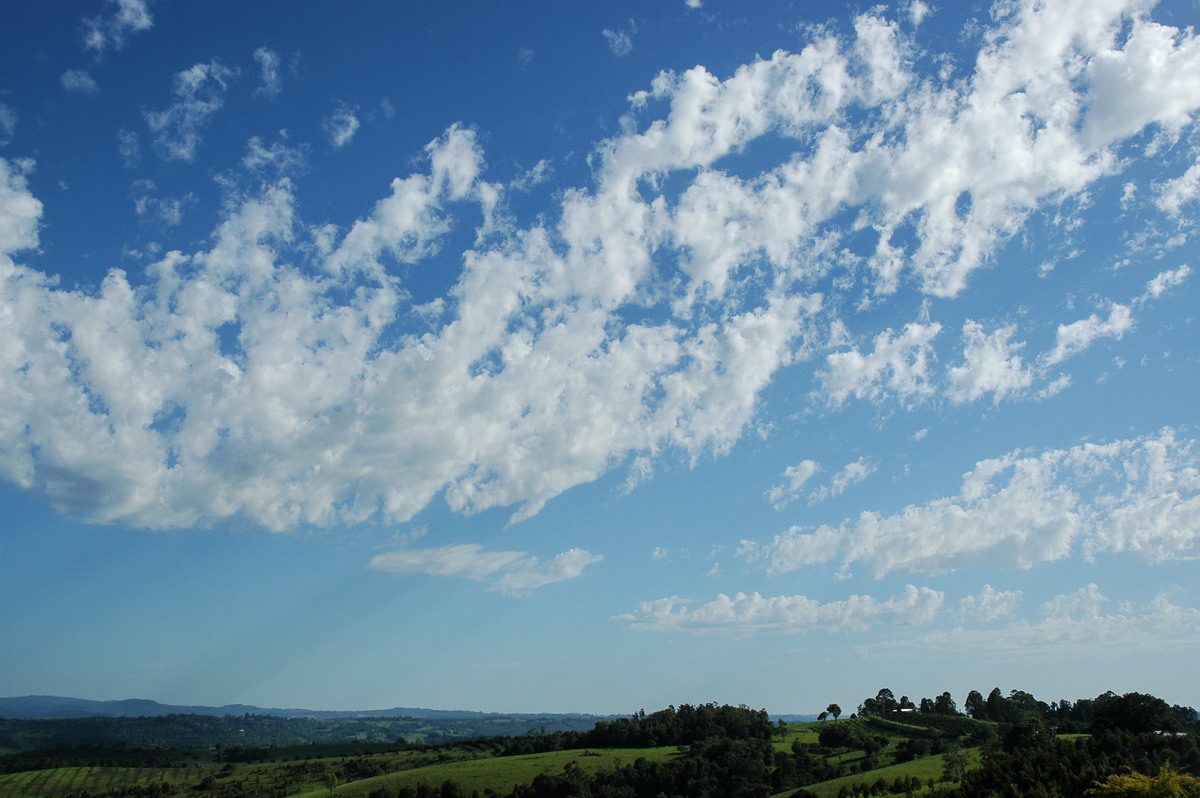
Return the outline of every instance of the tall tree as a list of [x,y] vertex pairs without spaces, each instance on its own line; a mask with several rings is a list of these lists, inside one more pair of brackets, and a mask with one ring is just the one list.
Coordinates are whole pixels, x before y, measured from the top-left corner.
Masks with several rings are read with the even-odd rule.
[[986,705],[982,694],[976,690],[971,690],[968,695],[964,703],[964,708],[968,715],[976,719],[983,719],[986,711]]
[[835,721],[839,718],[842,711],[841,707],[836,703],[832,703],[827,707],[826,712],[831,715],[832,715]]

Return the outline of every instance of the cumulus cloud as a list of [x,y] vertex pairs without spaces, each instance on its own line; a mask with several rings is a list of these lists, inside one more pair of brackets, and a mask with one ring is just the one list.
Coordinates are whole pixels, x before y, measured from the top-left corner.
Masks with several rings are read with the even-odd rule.
[[271,49],[264,47],[259,47],[254,51],[253,56],[260,66],[262,84],[255,91],[269,97],[277,96],[282,91],[282,78],[279,71],[280,62],[277,54]]
[[236,69],[225,67],[215,59],[206,63],[198,63],[174,76],[173,83],[174,103],[162,111],[146,111],[145,116],[149,128],[154,137],[154,145],[160,156],[167,160],[192,161],[201,140],[201,134],[211,118],[222,106],[229,81],[239,73]]
[[1200,637],[1200,609],[1176,605],[1165,591],[1143,606],[1121,602],[1117,608],[1109,609],[1114,602],[1102,594],[1096,584],[1090,584],[1072,593],[1059,595],[1042,606],[1038,620],[1015,620],[1004,626],[989,625],[985,628],[960,628],[931,632],[901,645],[891,642],[862,647],[862,653],[886,654],[902,647],[909,650],[958,652],[1005,660],[1053,659],[1083,656],[1108,656],[1114,651],[1158,650],[1181,647],[1196,648]]
[[1200,194],[1200,163],[1192,165],[1183,175],[1164,182],[1157,187],[1157,196],[1156,203],[1159,208],[1173,217],[1180,218],[1184,205],[1195,201]]
[[354,110],[342,105],[332,115],[323,121],[322,126],[328,136],[330,144],[335,150],[343,148],[349,144],[360,127],[360,122]]
[[153,182],[147,180],[136,183],[134,187],[134,201],[135,211],[141,221],[154,223],[169,227],[181,224],[185,207],[192,201],[192,197],[178,198],[164,198],[156,195],[157,189]]
[[1058,326],[1054,348],[1039,359],[1039,363],[1044,367],[1053,366],[1091,346],[1096,341],[1103,338],[1115,338],[1119,339],[1133,328],[1134,320],[1129,307],[1114,303],[1110,309],[1106,319],[1095,313],[1084,319]]
[[931,368],[935,353],[932,342],[941,330],[941,324],[910,323],[898,334],[889,329],[878,334],[873,340],[873,350],[863,355],[857,348],[828,355],[824,369],[817,375],[823,384],[823,391],[831,404],[843,404],[848,398],[880,400],[886,396],[908,401],[929,396],[934,390],[931,380]]
[[9,106],[0,102],[0,146],[5,146],[8,144],[15,132],[17,123],[17,113]]
[[[829,340],[840,305],[829,296],[833,279],[858,286],[869,305],[904,287],[948,300],[1037,209],[1083,193],[1093,181],[1126,168],[1110,149],[1151,123],[1175,130],[1200,104],[1188,90],[1125,98],[1117,71],[1079,72],[1102,54],[1137,76],[1189,64],[1196,36],[1149,22],[1140,4],[1011,3],[985,37],[972,74],[954,82],[919,76],[910,60],[917,49],[900,24],[874,12],[860,15],[846,36],[818,30],[799,52],[775,52],[720,79],[703,67],[661,74],[632,98],[620,132],[594,149],[592,181],[562,190],[544,216],[520,228],[506,210],[507,188],[489,179],[484,154],[472,131],[455,124],[428,146],[422,166],[391,183],[344,228],[299,216],[301,201],[280,150],[250,147],[265,182],[253,192],[233,193],[206,243],[166,254],[133,278],[114,268],[97,286],[69,288],[11,258],[36,240],[41,205],[23,180],[28,166],[6,161],[0,219],[3,374],[0,398],[0,474],[84,519],[149,527],[194,526],[233,520],[274,530],[410,519],[440,494],[457,513],[512,506],[512,521],[527,518],[563,492],[618,467],[649,475],[657,459],[727,453],[756,417],[760,395],[782,369],[818,354],[818,401],[924,401],[933,393],[939,323],[925,320],[847,340]],[[1019,540],[1000,529],[967,527],[938,554],[919,542],[893,560],[853,542],[913,534],[900,519],[864,519],[818,534],[796,533],[797,545],[879,569],[948,567],[979,552],[1024,563],[1052,557],[1079,537],[1065,520],[1039,526],[1070,493],[1042,488],[1033,465],[1013,456],[1010,490],[946,505],[948,527],[1028,485],[1034,504],[1012,507]],[[170,107],[145,114],[155,148],[165,159],[191,160],[236,71],[210,60],[177,74]],[[982,371],[953,378],[958,397],[1006,395],[1019,380],[1018,347],[1002,330],[967,334],[963,361]],[[476,221],[476,243],[439,261],[459,268],[444,296],[415,298],[406,276],[441,252],[450,230]],[[1131,328],[1132,317],[1115,305],[1108,314],[1063,327],[1046,365]],[[1164,530],[1116,526],[1108,546],[1168,547]],[[771,155],[742,170],[726,168],[752,143],[769,138]],[[334,147],[353,136],[350,109],[344,123],[327,129]],[[845,256],[847,217],[867,254]],[[923,521],[941,520],[937,503],[911,511]],[[1168,502],[1162,524],[1185,510]],[[1184,526],[1177,553],[1194,545]]]
[[945,595],[938,591],[908,585],[903,592],[883,601],[864,595],[853,595],[844,600],[823,603],[803,595],[765,597],[758,593],[719,594],[712,602],[689,608],[692,601],[675,597],[643,602],[636,611],[615,617],[634,628],[653,631],[671,631],[740,633],[769,632],[799,634],[821,631],[833,632],[860,631],[880,626],[899,627],[923,625],[935,620],[942,606]]
[[426,574],[444,576],[457,576],[479,581],[497,577],[491,588],[512,596],[527,595],[541,587],[580,576],[586,567],[604,559],[582,549],[574,549],[561,553],[545,564],[523,552],[505,551],[488,551],[480,544],[458,544],[426,549],[400,549],[375,556],[369,563],[370,569],[405,575]]
[[783,475],[787,481],[779,485],[773,486],[768,493],[767,498],[775,509],[779,510],[798,497],[800,491],[806,482],[820,470],[820,465],[812,460],[805,460],[800,463],[786,468]]
[[627,55],[633,49],[632,36],[628,31],[604,29],[602,33],[612,54],[619,57]]
[[1032,385],[1035,375],[1032,369],[1024,365],[1019,353],[1025,344],[1011,341],[1016,329],[1013,325],[1001,327],[990,333],[985,332],[982,325],[969,319],[963,326],[964,360],[961,365],[951,367],[947,373],[950,384],[948,395],[953,402],[974,401],[990,393],[996,403],[1010,394],[1022,391]]
[[526,595],[543,586],[579,577],[587,566],[602,561],[604,557],[576,548],[559,554],[544,565],[535,556],[525,560],[516,568],[503,575],[496,585],[496,589],[508,595]]
[[989,584],[985,584],[979,595],[965,597],[959,601],[959,614],[964,620],[988,622],[1012,616],[1023,595],[1022,591],[998,591]]
[[128,35],[150,29],[154,23],[150,13],[148,0],[108,0],[106,7],[109,13],[83,20],[83,41],[85,49],[93,51],[99,56],[108,50],[119,50],[123,48]]
[[842,495],[847,489],[861,482],[877,470],[877,466],[864,457],[845,466],[835,474],[827,485],[822,485],[812,492],[809,501],[813,503]]
[[1165,429],[1154,436],[1050,450],[1035,456],[1018,452],[980,462],[964,476],[958,494],[911,506],[889,516],[867,511],[836,526],[793,527],[764,545],[744,540],[740,551],[749,561],[763,561],[770,573],[788,573],[810,565],[839,561],[845,568],[860,564],[876,579],[893,572],[943,573],[969,567],[1024,568],[1077,555],[1089,560],[1102,553],[1130,552],[1149,562],[1195,557],[1200,541],[1200,453],[1197,442]]
[[1191,275],[1191,268],[1185,264],[1175,269],[1159,273],[1147,283],[1146,289],[1142,296],[1135,300],[1135,304],[1141,304],[1150,300],[1159,298],[1165,294],[1171,289],[1182,284]]
[[76,69],[68,69],[60,77],[61,84],[65,90],[82,94],[94,96],[99,94],[99,88],[94,78],[87,71]]

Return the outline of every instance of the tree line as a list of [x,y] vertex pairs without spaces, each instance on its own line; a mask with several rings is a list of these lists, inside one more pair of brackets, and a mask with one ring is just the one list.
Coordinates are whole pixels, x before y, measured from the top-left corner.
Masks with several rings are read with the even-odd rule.
[[[1146,693],[1132,692],[1120,696],[1109,690],[1093,699],[1041,701],[1026,691],[1013,689],[1006,697],[997,686],[985,697],[977,690],[969,691],[961,713],[948,691],[933,699],[921,698],[919,705],[903,695],[898,700],[891,688],[881,688],[874,697],[865,698],[858,706],[857,717],[887,716],[909,712],[939,715],[964,715],[976,720],[1013,724],[1038,720],[1060,733],[1082,733],[1116,729],[1138,732],[1172,732],[1197,731],[1198,711],[1190,706],[1170,705],[1164,700]],[[836,704],[831,704],[827,714],[833,714]]]

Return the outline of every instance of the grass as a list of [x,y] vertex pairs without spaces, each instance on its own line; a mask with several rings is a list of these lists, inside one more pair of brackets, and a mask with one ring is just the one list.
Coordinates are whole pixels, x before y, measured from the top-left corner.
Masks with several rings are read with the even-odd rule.
[[[449,779],[464,793],[492,791],[503,795],[518,785],[531,783],[539,774],[558,775],[571,763],[587,774],[629,766],[640,758],[659,763],[681,756],[679,747],[573,750],[503,757],[470,745],[440,747],[432,750],[379,751],[380,746],[350,743],[272,748],[264,752],[268,761],[243,764],[204,762],[183,767],[62,767],[0,775],[0,796],[7,798],[65,798],[85,791],[98,796],[167,783],[178,798],[210,798],[226,790],[243,795],[287,795],[296,798],[324,798],[330,792],[327,780],[332,773],[338,780],[333,793],[338,798],[365,798],[382,786],[391,791],[424,784],[436,789]],[[892,782],[900,778],[916,778],[923,785],[915,794],[927,796],[930,779],[944,789],[942,756],[933,756],[847,775],[804,788],[822,798],[835,798],[843,786]],[[817,745],[822,723],[793,724],[778,732],[770,743],[778,751],[790,753],[794,744]],[[866,758],[865,751],[840,749],[826,754],[827,761],[843,770],[857,769]],[[909,736],[926,736],[913,726],[914,735],[899,723],[889,730],[892,743]],[[972,768],[978,764],[978,749],[969,749]],[[883,762],[889,761],[890,746],[879,754]],[[838,722],[865,726],[866,721],[857,719]]]
[[81,767],[65,767],[0,775],[0,794],[8,798],[59,798],[83,792],[98,794],[117,791],[129,787],[143,787],[163,783],[178,784],[187,781],[199,781],[201,774],[191,768]]
[[[900,778],[909,777],[917,778],[924,786],[931,780],[939,783],[940,787],[950,786],[953,782],[941,782],[944,768],[942,755],[935,755],[897,764],[878,768],[868,771],[849,775],[807,786],[804,789],[821,798],[835,798],[843,787],[861,784],[872,784],[881,779],[886,783],[890,784]],[[973,768],[979,765],[979,748],[966,749],[970,757],[968,767]],[[916,795],[928,794],[927,788],[923,786]],[[792,790],[779,794],[788,795]]]
[[[337,798],[363,798],[382,786],[392,790],[406,786],[415,788],[422,783],[437,787],[447,780],[453,780],[462,792],[483,791],[489,788],[498,793],[507,793],[515,786],[532,782],[540,774],[560,774],[568,764],[573,762],[586,773],[617,769],[644,758],[650,761],[662,761],[679,755],[676,746],[650,749],[619,749],[573,750],[504,757],[491,757],[432,765],[357,781],[335,788]],[[329,793],[327,789],[298,794],[295,798],[318,798]]]

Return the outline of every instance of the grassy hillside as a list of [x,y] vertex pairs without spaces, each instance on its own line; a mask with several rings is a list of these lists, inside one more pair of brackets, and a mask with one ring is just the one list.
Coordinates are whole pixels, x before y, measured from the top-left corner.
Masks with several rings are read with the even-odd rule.
[[1034,713],[989,722],[951,713],[884,711],[862,717],[793,724],[772,724],[764,711],[718,705],[687,706],[598,722],[591,730],[536,731],[435,745],[353,742],[256,747],[218,746],[189,750],[96,745],[66,746],[0,757],[0,795],[4,798],[125,798],[175,796],[182,798],[338,798],[556,798],[560,796],[607,798],[768,798],[848,798],[860,796],[939,796],[943,798],[985,798],[996,795],[1080,796],[1106,776],[1132,770],[1153,775],[1168,761],[1182,773],[1200,773],[1195,717],[1187,713],[1181,731],[1147,730],[1145,712],[1125,712],[1117,698],[1087,732],[1058,733]]

